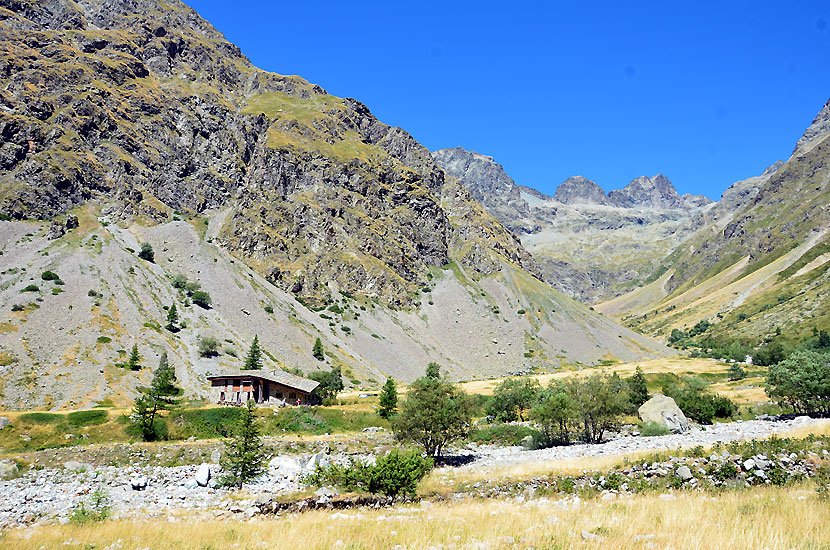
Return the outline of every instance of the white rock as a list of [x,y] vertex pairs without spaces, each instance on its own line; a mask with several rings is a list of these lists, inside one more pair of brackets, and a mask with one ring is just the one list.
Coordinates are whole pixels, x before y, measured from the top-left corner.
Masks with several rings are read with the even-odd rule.
[[208,483],[211,478],[211,473],[209,465],[206,463],[202,463],[199,467],[195,476],[195,480],[198,485],[202,487],[207,487]]

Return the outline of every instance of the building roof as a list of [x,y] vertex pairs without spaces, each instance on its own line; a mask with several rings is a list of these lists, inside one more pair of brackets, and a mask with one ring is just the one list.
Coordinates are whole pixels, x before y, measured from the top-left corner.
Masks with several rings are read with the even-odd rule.
[[294,375],[281,370],[274,370],[270,371],[262,370],[244,370],[221,374],[207,376],[208,380],[223,378],[258,378],[300,390],[309,393],[319,386],[319,383],[313,380]]

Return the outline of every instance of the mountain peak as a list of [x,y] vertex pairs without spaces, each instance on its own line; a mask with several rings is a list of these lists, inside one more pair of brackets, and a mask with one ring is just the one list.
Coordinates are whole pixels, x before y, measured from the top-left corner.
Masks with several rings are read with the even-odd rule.
[[793,155],[800,155],[808,151],[813,145],[819,141],[830,132],[830,98],[814,119],[803,135],[799,140],[796,145]]
[[609,202],[615,206],[626,207],[669,208],[682,208],[685,204],[669,179],[660,173],[652,177],[642,176],[634,179],[623,189],[610,191],[608,195]]
[[566,204],[585,204],[606,205],[608,202],[604,190],[595,182],[582,176],[573,176],[566,179],[563,183],[558,186],[554,195],[554,200]]

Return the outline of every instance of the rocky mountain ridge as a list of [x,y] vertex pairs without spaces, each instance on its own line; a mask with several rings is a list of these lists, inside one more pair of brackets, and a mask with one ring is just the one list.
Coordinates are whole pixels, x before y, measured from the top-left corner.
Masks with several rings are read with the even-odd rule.
[[703,196],[679,195],[669,180],[661,175],[637,178],[622,189],[606,193],[594,182],[581,176],[570,177],[558,187],[554,196],[550,197],[530,188],[517,185],[491,157],[459,148],[433,151],[435,160],[447,174],[459,179],[500,222],[521,236],[522,242],[539,264],[547,281],[565,294],[588,303],[609,299],[627,292],[649,278],[663,258],[705,221],[702,214],[712,202]]

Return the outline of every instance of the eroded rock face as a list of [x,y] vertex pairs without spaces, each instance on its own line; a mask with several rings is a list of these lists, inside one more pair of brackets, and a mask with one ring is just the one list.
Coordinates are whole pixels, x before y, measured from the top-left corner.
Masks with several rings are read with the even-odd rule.
[[553,199],[564,204],[582,204],[605,205],[610,204],[602,188],[593,181],[581,176],[574,176],[567,179],[557,187]]
[[[441,205],[447,194],[460,211],[473,212],[476,203],[466,190],[450,187],[430,152],[403,130],[380,123],[359,100],[337,98],[301,78],[259,71],[214,28],[183,3],[148,0],[94,0],[77,4],[48,0],[36,3],[18,2],[8,5],[9,15],[0,22],[0,59],[5,113],[0,118],[0,211],[16,219],[53,217],[94,199],[109,219],[168,221],[176,210],[190,215],[226,208],[231,211],[218,238],[227,249],[254,261],[276,286],[312,301],[328,299],[332,285],[344,291],[368,295],[391,305],[408,305],[412,291],[426,282],[428,267],[448,264],[454,249],[465,252],[457,261],[488,273],[499,264],[501,255],[538,275],[538,268],[519,242],[489,216],[464,219]],[[474,220],[485,228],[466,227]]]
[[660,394],[656,394],[638,409],[638,415],[643,422],[653,422],[666,427],[674,433],[682,433],[689,430],[689,422],[688,420],[672,398]]

